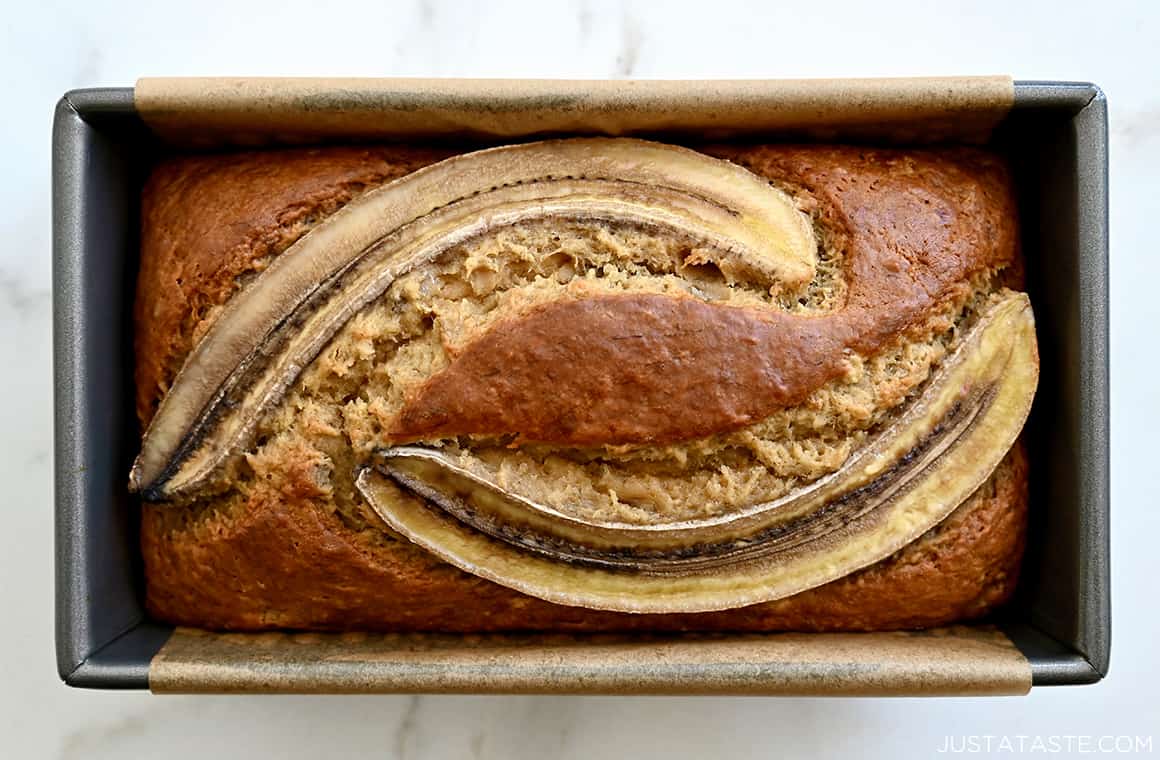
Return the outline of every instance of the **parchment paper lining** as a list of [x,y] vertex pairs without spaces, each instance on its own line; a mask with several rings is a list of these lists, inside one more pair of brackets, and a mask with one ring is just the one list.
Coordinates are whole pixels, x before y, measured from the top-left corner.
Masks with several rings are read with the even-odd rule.
[[278,693],[496,693],[798,695],[869,696],[1023,694],[1031,688],[1030,665],[1005,635],[991,628],[961,626],[920,632],[856,634],[805,634],[665,636],[515,636],[339,634],[217,634],[179,628],[152,661],[149,687],[156,692],[197,693],[271,692]]
[[426,139],[465,139],[490,141],[556,134],[663,134],[706,140],[756,136],[820,140],[873,140],[899,143],[982,142],[1013,104],[1013,82],[1009,76],[889,79],[631,81],[413,79],[287,79],[177,78],[140,79],[135,90],[135,107],[151,129],[168,142],[185,147],[238,146],[316,142]]

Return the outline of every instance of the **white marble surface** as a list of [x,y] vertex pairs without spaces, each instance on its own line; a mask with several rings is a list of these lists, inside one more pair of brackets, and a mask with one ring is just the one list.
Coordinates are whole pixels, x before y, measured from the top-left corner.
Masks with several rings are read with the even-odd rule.
[[[0,378],[0,481],[8,485],[0,547],[0,757],[308,758],[334,756],[522,758],[780,756],[847,754],[881,757],[937,755],[946,735],[1149,735],[1160,753],[1160,710],[1154,698],[1160,667],[1156,646],[1155,537],[1160,528],[1153,442],[1157,420],[1155,329],[1160,258],[1155,255],[1160,147],[1160,4],[1123,2],[789,3],[736,3],[725,0],[657,3],[578,1],[564,3],[459,2],[272,3],[204,0],[194,3],[5,3],[0,43],[5,98],[0,144],[5,147],[0,195],[0,330],[6,362]],[[719,77],[994,73],[1033,78],[1093,80],[1106,90],[1112,117],[1114,654],[1111,676],[1095,688],[1041,689],[1025,699],[959,700],[840,700],[410,697],[312,698],[266,697],[159,698],[139,693],[97,693],[66,689],[54,674],[52,623],[49,136],[52,106],[62,91],[79,86],[131,84],[138,75],[254,74]]]

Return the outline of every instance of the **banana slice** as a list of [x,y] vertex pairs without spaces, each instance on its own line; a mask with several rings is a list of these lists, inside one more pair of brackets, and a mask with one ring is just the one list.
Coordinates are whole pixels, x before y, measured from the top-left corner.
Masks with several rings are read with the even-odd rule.
[[497,148],[459,156],[408,175],[354,201],[292,246],[229,304],[185,362],[144,436],[143,446],[130,475],[130,486],[152,500],[166,499],[195,489],[249,441],[261,416],[274,406],[321,349],[357,311],[383,294],[400,275],[451,248],[501,227],[535,219],[588,220],[640,225],[687,237],[720,253],[719,267],[759,282],[800,289],[814,276],[817,246],[809,223],[785,193],[738,166],[681,148],[631,139],[571,139]]
[[[645,526],[583,521],[509,492],[458,467],[438,451],[409,446],[385,450],[374,465],[363,468],[356,481],[361,493],[391,528],[455,566],[527,594],[561,604],[637,613],[705,612],[778,599],[817,586],[885,558],[940,522],[988,478],[1020,433],[1029,411],[1039,375],[1032,309],[1025,294],[1011,294],[989,307],[908,408],[838,471],[782,499],[709,520]],[[422,497],[419,501],[397,498],[398,485]]]

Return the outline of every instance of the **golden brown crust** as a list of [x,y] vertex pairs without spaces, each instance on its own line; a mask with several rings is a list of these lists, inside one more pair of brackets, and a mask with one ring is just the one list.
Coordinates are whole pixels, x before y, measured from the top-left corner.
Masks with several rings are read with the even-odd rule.
[[330,148],[178,158],[161,163],[151,174],[142,196],[142,252],[135,309],[135,343],[138,416],[144,426],[215,309],[228,300],[242,279],[258,272],[315,224],[364,190],[399,177],[446,156],[447,152],[407,148]]
[[[1014,206],[1000,165],[978,155],[966,163],[935,154],[916,161],[907,154],[833,149],[782,149],[733,154],[760,173],[811,192],[830,229],[844,230],[849,287],[844,304],[822,317],[729,308],[689,298],[646,295],[545,304],[530,315],[498,325],[455,357],[451,365],[426,383],[404,410],[391,436],[400,441],[472,434],[518,434],[521,440],[571,444],[671,443],[737,429],[803,400],[810,392],[842,373],[848,349],[870,356],[913,328],[978,274],[1007,266],[1015,257]],[[615,395],[593,393],[602,388],[620,388]],[[690,357],[714,357],[712,362],[689,361]],[[673,329],[677,325],[697,325],[695,330]],[[568,360],[577,356],[588,357],[583,364]]]
[[[784,600],[720,613],[634,616],[557,606],[509,590],[455,570],[408,543],[386,539],[370,542],[335,515],[315,482],[310,457],[286,463],[291,475],[276,485],[251,489],[246,503],[229,507],[194,526],[168,519],[164,507],[145,505],[142,530],[149,610],[161,620],[206,627],[485,631],[520,630],[861,630],[922,627],[983,614],[1012,593],[1022,545],[1026,505],[1026,460],[1018,446],[987,484],[939,527],[885,561],[835,582]],[[240,279],[259,270],[320,219],[361,191],[441,157],[434,151],[391,149],[331,149],[179,159],[158,167],[144,192],[142,265],[137,300],[138,413],[143,425],[213,312],[238,288]],[[710,149],[784,185],[817,214],[845,256],[848,278],[896,277],[901,289],[928,303],[954,298],[971,272],[1007,267],[1017,271],[1013,199],[1002,163],[978,151],[875,151],[826,147],[723,147]],[[847,304],[879,312],[891,287],[852,289]]]
[[[402,410],[390,436],[397,441],[451,437],[467,434],[518,434],[521,440],[582,445],[678,442],[734,430],[765,418],[778,409],[802,402],[809,393],[844,371],[846,338],[856,334],[826,319],[710,304],[689,296],[634,294],[549,302],[518,318],[499,323],[461,350],[449,367],[428,380]],[[614,387],[616,394],[599,392]]]

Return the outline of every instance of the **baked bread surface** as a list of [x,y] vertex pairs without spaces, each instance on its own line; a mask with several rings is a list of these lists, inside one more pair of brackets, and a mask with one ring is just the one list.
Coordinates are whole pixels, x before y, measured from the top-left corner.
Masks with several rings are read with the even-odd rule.
[[[244,487],[181,506],[144,504],[142,530],[149,611],[157,618],[179,624],[246,631],[264,628],[465,631],[548,630],[597,631],[632,630],[874,630],[921,627],[980,616],[1010,596],[1015,584],[1026,524],[1026,457],[1017,445],[987,483],[938,526],[888,559],[844,578],[782,600],[722,612],[676,615],[627,615],[549,604],[459,571],[389,533],[341,487],[318,480],[325,453],[301,438],[289,438],[249,458],[253,476]],[[136,308],[137,409],[146,425],[185,357],[230,296],[305,232],[360,193],[448,155],[447,151],[392,147],[320,149],[180,158],[159,165],[144,190],[141,270]],[[977,151],[893,151],[830,147],[718,147],[705,151],[735,161],[783,186],[826,232],[826,246],[842,252],[846,279],[858,278],[859,261],[896,255],[899,276],[934,284],[947,266],[957,265],[955,287],[937,294],[952,315],[988,286],[1018,284],[1014,207],[1007,174],[999,160]],[[937,350],[909,377],[881,381],[875,391],[899,403],[924,378]],[[937,315],[910,330],[915,343],[937,345],[933,333],[946,330],[947,315]],[[951,241],[959,259],[952,262],[942,241]],[[926,216],[912,213],[916,203],[931,207]],[[820,300],[841,298],[841,292],[817,294]]]

